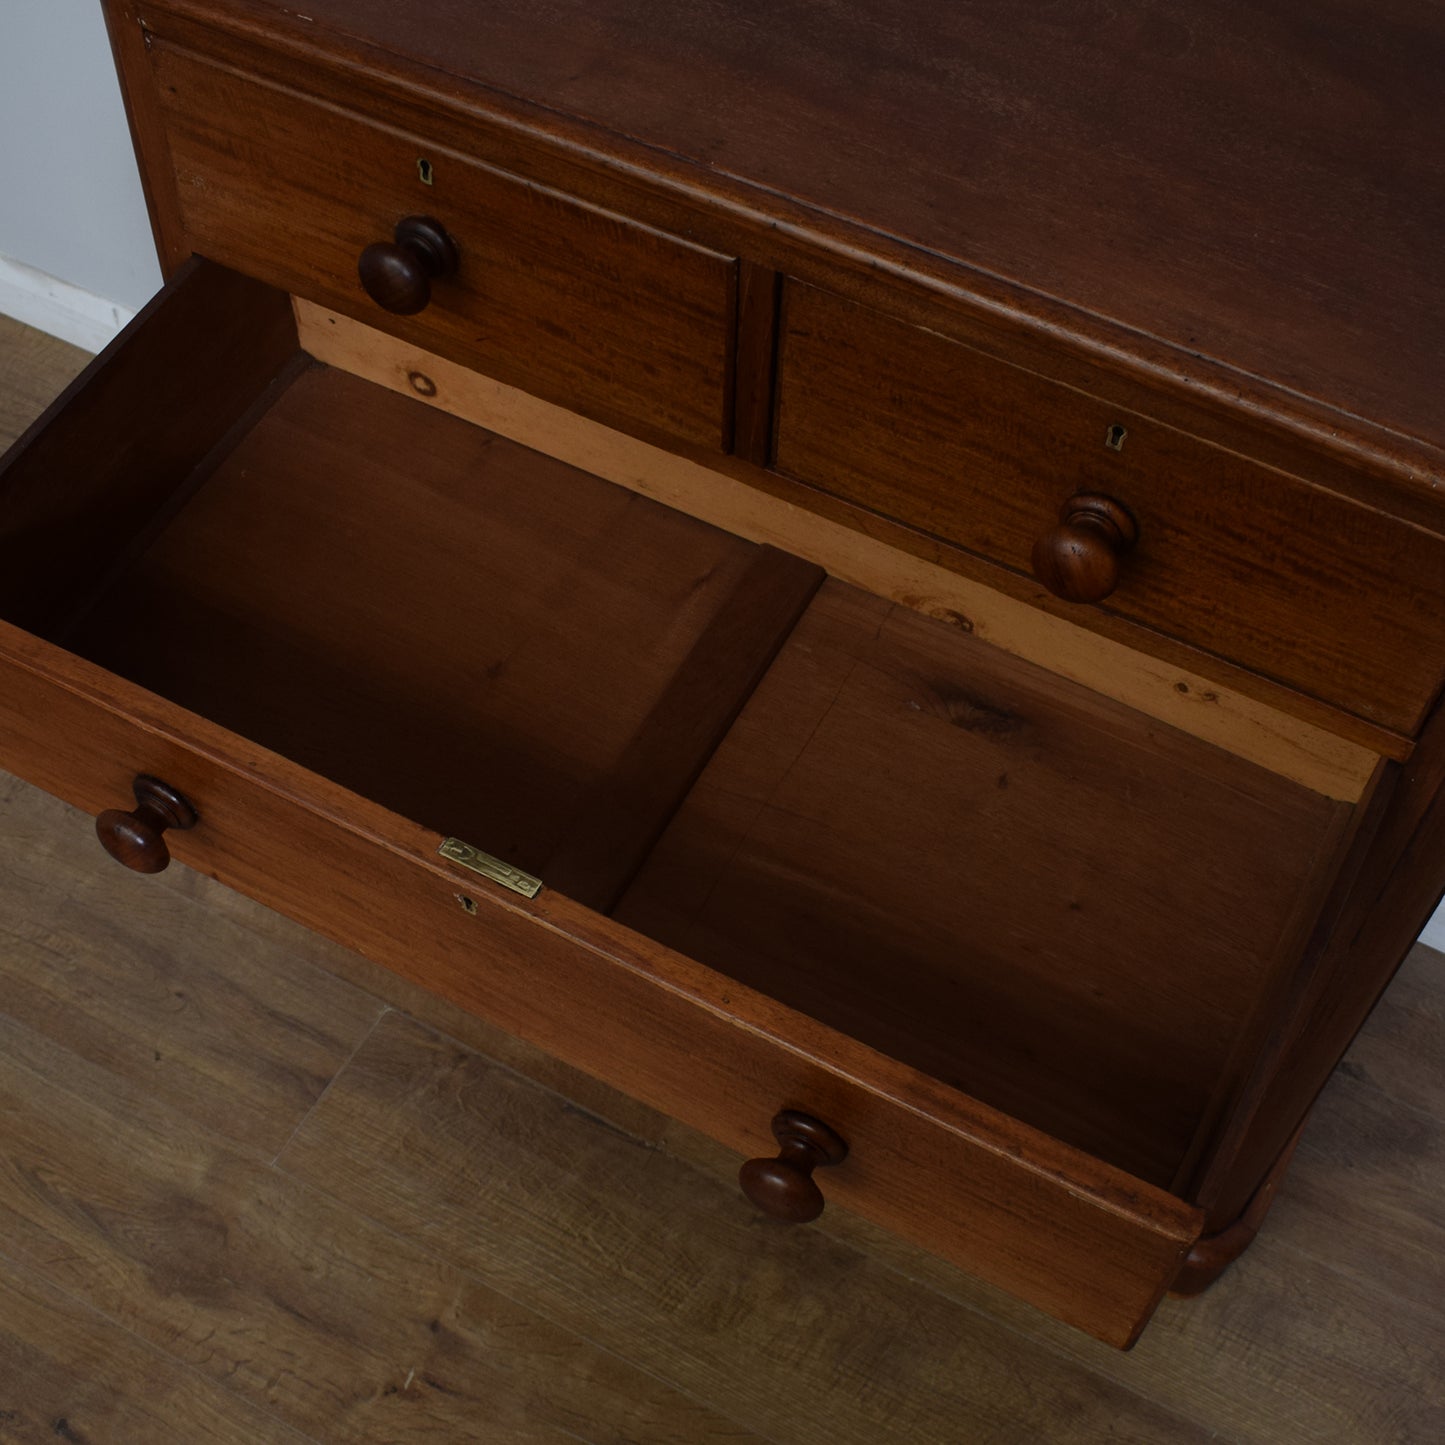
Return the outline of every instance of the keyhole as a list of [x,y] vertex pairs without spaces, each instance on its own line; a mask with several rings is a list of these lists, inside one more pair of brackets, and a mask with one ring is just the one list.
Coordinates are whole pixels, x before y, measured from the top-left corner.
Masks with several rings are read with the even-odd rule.
[[1117,452],[1122,451],[1127,434],[1126,428],[1119,424],[1113,424],[1108,429],[1106,436],[1106,446]]
[[418,175],[423,184],[431,186],[434,180],[432,163],[427,158],[419,158],[417,162]]

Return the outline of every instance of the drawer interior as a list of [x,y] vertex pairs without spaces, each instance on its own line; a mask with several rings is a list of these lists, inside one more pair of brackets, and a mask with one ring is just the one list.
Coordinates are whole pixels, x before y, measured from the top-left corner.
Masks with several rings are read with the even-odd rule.
[[1177,1178],[1255,1011],[1288,961],[1301,902],[1323,884],[1351,809],[932,621],[830,580],[809,564],[741,539],[298,353],[280,294],[202,263],[144,319],[149,340],[84,403],[88,443],[33,442],[0,482],[1,616],[439,833],[459,837],[709,967],[1143,1179],[1167,1187]]
[[740,539],[346,373],[318,365],[299,369],[139,555],[118,571],[65,638],[69,648],[442,834],[459,837],[597,908],[608,908],[802,610],[821,575],[814,567]]
[[1331,848],[1342,807],[945,625],[831,580],[825,584],[621,904],[622,921],[923,1071],[1158,1184],[1172,1181],[1262,989],[1290,945],[1291,916]]

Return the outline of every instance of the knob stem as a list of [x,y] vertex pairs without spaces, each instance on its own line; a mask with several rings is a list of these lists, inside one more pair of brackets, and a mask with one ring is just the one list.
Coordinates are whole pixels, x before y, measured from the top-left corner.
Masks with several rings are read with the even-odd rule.
[[409,216],[396,223],[393,242],[378,242],[366,247],[358,261],[358,274],[364,289],[377,304],[394,314],[409,315],[422,311],[431,301],[431,281],[455,274],[459,263],[459,255],[455,243],[442,225],[431,217]]
[[746,1197],[762,1211],[785,1222],[806,1223],[816,1219],[823,1211],[825,1200],[812,1174],[816,1168],[839,1165],[848,1155],[848,1144],[827,1125],[809,1115],[786,1109],[772,1119],[772,1131],[780,1146],[777,1157],[748,1160],[740,1169],[739,1182]]
[[187,799],[164,782],[146,774],[135,778],[133,790],[137,806],[133,811],[105,810],[96,819],[97,836],[109,855],[133,871],[144,873],[159,873],[169,865],[171,857],[163,835],[169,828],[184,831],[193,828],[198,820],[197,812]]

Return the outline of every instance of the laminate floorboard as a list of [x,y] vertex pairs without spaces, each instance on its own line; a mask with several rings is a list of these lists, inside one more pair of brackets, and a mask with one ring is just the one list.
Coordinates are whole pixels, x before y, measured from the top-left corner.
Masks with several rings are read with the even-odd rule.
[[724,1416],[499,1294],[476,1277],[328,1197],[192,1128],[171,1109],[45,1041],[15,1039],[16,1028],[0,1024],[0,1107],[9,1167],[0,1176],[0,1253],[165,1353],[307,1436],[356,1445],[442,1440],[493,1445],[683,1445],[757,1440]]
[[[1418,948],[1324,1094],[1261,1239],[1207,1296],[1166,1302],[1136,1350],[1125,1356],[1062,1327],[857,1219],[831,1209],[812,1229],[792,1232],[759,1219],[739,1201],[727,1152],[192,872],[137,880],[100,855],[86,818],[14,780],[0,783],[0,1440],[171,1441],[661,1441],[766,1440],[775,1445],[1008,1445],[1009,1441],[1394,1445],[1445,1438],[1445,957]],[[0,318],[0,436],[18,433],[84,358]]]
[[373,1024],[382,1006],[373,995],[142,875],[95,871],[96,840],[90,820],[73,812],[56,819],[47,796],[0,774],[0,810],[9,825],[0,832],[0,866],[12,898],[26,900],[26,908],[0,912],[0,995],[6,1015],[171,1103],[185,1115],[267,1158],[274,1156]]
[[[635,1137],[661,1145],[675,1128],[673,1121],[616,1090],[376,964],[192,870],[175,867],[156,877],[157,882],[260,939],[274,952],[310,960],[339,979],[349,981],[392,1006],[567,1097],[579,1106],[597,1113]],[[76,824],[84,831],[92,825],[82,817]]]
[[[728,1179],[719,1179],[640,1143],[470,1051],[394,1012],[385,1016],[281,1155],[277,1164],[409,1238],[423,1238],[501,1291],[705,1399],[723,1401],[743,1424],[791,1445],[890,1440],[917,1445],[950,1445],[960,1439],[1057,1442],[1203,1440],[1209,1435],[1119,1386],[1071,1367],[1019,1336],[1000,1335],[978,1316],[933,1292],[919,1289],[823,1231],[793,1229],[759,1217]],[[1015,1388],[1021,1371],[1031,1382],[1026,1396]]]
[[1337,1073],[1375,1087],[1387,1096],[1440,1118],[1445,1118],[1445,988],[1442,984],[1441,953],[1421,946],[1409,954]]
[[90,359],[89,353],[0,314],[0,451],[21,434]]
[[179,1363],[71,1297],[43,1282],[33,1273],[0,1258],[0,1439],[31,1445],[47,1442],[104,1442],[113,1445],[305,1445],[310,1438],[287,1427],[263,1409],[252,1406],[196,1370]]
[[[1119,1355],[959,1277],[908,1280],[910,1259],[890,1270],[836,1227],[799,1232],[755,1218],[728,1179],[639,1146],[460,1047],[393,1013],[377,1027],[282,1154],[279,1164],[410,1237],[422,1237],[508,1294],[522,1293],[549,1317],[631,1355],[704,1399],[730,1390],[734,1413],[752,1425],[765,1413],[787,1442],[1010,1440],[1191,1439],[1190,1423],[1257,1442],[1369,1440],[1377,1422],[1383,1439],[1430,1439],[1443,1418],[1438,1308],[1369,1282],[1302,1248],[1258,1245],[1249,1260],[1254,1296],[1224,1286],[1199,1302],[1169,1302],[1132,1356]],[[1402,1273],[1426,1257],[1435,1231],[1417,1226],[1390,1253]],[[1431,1212],[1431,1200],[1414,1198],[1411,1223]],[[633,1190],[616,1188],[629,1169],[639,1177]]]
[[[1299,1165],[1276,1202],[1275,1221],[1291,1249],[1327,1263],[1363,1286],[1380,1290],[1396,1302],[1438,1312],[1445,1297],[1445,1195],[1438,1186],[1445,1177],[1445,1121],[1345,1076],[1332,1081],[1329,1094],[1301,1141]],[[1351,1241],[1347,1252],[1339,1248],[1342,1238]]]

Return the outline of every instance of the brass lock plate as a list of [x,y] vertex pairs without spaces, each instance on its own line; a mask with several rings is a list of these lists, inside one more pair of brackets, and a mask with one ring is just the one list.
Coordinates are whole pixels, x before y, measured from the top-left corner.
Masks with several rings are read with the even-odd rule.
[[446,838],[438,850],[440,855],[526,898],[534,898],[544,885],[541,880],[457,838]]

